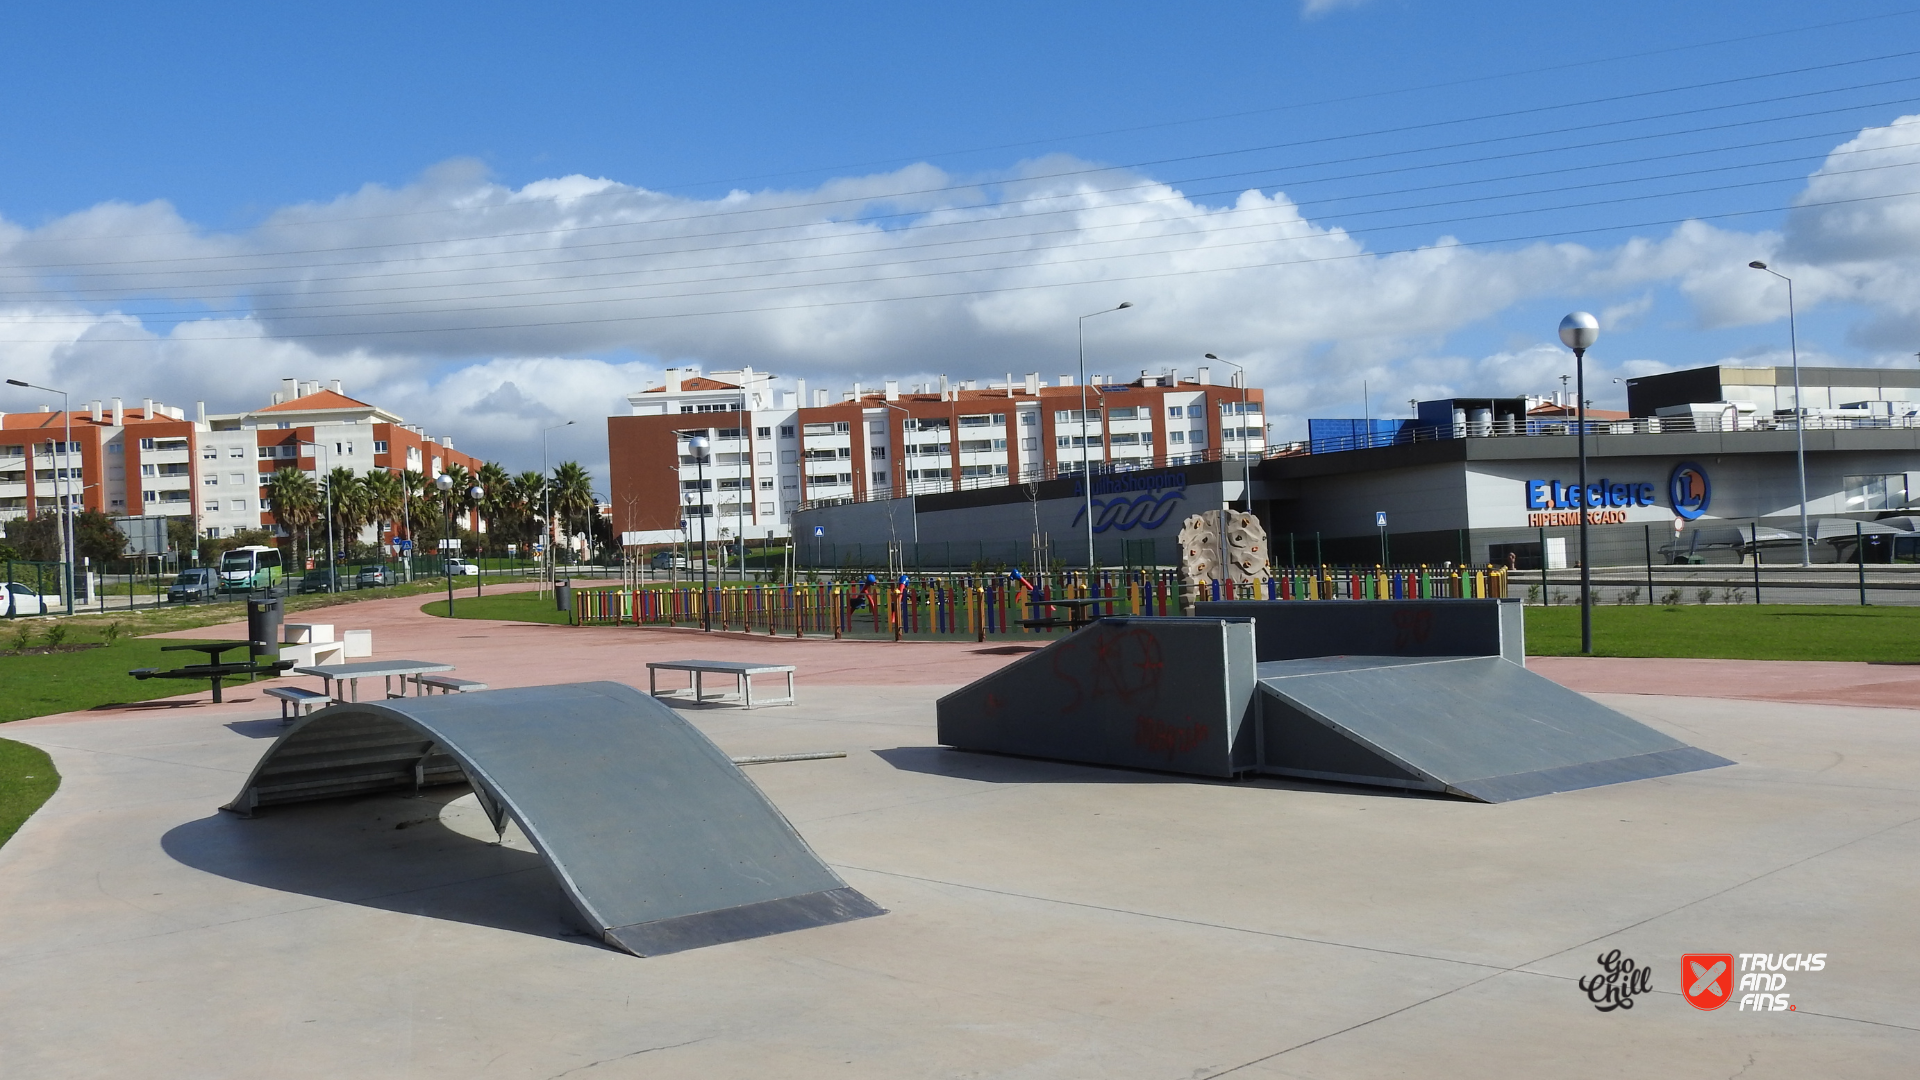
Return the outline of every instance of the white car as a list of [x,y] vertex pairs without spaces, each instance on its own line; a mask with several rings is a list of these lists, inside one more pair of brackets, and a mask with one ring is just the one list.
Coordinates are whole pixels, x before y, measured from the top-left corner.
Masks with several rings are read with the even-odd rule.
[[4,587],[4,593],[0,593],[0,615],[11,616],[40,615],[47,613],[44,598],[25,585],[9,581]]
[[463,560],[448,560],[443,571],[450,576],[479,576],[481,572],[477,564]]

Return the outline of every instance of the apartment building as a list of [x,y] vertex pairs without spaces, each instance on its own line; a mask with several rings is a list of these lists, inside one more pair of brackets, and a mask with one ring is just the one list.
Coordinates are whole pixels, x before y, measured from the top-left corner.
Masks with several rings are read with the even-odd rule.
[[[748,369],[701,374],[691,369],[669,369],[663,385],[628,395],[631,415],[608,418],[614,527],[633,544],[678,540],[682,523],[707,518],[713,535],[751,538],[787,535],[801,506],[837,500],[865,501],[1018,483],[1080,472],[1139,469],[1263,452],[1267,444],[1263,391],[1213,383],[1207,367],[1186,378],[1172,371],[1122,383],[1097,375],[1083,390],[1070,375],[1044,386],[1038,374],[982,384],[947,380],[903,390],[896,379],[837,393],[796,381],[792,390],[780,389],[773,375]],[[711,440],[705,460],[695,458],[689,439],[698,434]]]
[[[267,406],[249,412],[208,415],[201,403],[190,420],[183,409],[146,399],[138,409],[126,409],[120,399],[93,402],[70,417],[45,405],[35,412],[0,414],[0,520],[59,509],[62,493],[70,488],[74,509],[96,509],[114,516],[155,515],[190,518],[198,535],[215,538],[261,527],[285,535],[265,499],[264,478],[286,464],[318,476],[339,465],[363,474],[377,470],[413,469],[431,477],[454,463],[476,471],[481,460],[454,450],[451,437],[433,438],[384,409],[345,396],[337,379],[328,387],[287,378]],[[372,525],[361,536],[362,543],[375,539]],[[73,446],[64,448],[70,423]]]

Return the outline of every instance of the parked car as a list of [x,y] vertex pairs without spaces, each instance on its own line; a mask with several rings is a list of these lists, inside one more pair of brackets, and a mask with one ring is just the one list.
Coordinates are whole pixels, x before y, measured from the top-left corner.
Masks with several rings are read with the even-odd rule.
[[330,592],[330,578],[333,572],[327,569],[323,568],[307,571],[300,580],[297,591],[302,594],[317,592]]
[[446,561],[443,572],[452,576],[479,576],[481,572],[478,565],[469,561],[456,559]]
[[168,602],[186,602],[211,598],[217,590],[218,584],[215,570],[211,567],[183,569],[169,586],[167,596]]
[[377,586],[384,586],[393,584],[393,577],[391,571],[383,565],[361,567],[358,577],[358,586],[362,588]]
[[651,568],[657,571],[678,569],[683,570],[690,569],[691,564],[687,557],[676,552],[670,551],[658,551],[651,558]]
[[0,593],[0,614],[11,616],[38,615],[46,613],[45,603],[40,595],[25,585],[13,582],[7,582],[4,593]]

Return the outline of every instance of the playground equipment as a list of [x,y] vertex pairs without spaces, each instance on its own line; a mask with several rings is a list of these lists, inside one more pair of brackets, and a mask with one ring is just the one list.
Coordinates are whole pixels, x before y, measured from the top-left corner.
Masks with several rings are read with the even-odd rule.
[[1490,600],[1202,603],[1191,617],[1105,619],[939,700],[938,741],[951,747],[1205,776],[1275,775],[1434,791],[1495,802],[1732,764],[1728,760],[1680,742],[1526,670],[1518,603]]
[[670,709],[622,683],[592,682],[339,704],[294,721],[262,758],[227,810],[250,817],[262,807],[352,795],[416,791],[430,785],[468,782],[497,832],[512,818],[538,850],[586,926],[610,945],[643,957],[884,914],[818,859],[791,825],[726,755]]

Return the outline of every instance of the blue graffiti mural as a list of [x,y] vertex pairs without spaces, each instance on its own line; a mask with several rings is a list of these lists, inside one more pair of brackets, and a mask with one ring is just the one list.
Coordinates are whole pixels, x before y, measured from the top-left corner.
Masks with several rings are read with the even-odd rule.
[[[1145,530],[1156,530],[1177,513],[1186,493],[1185,485],[1177,487],[1156,489],[1130,496],[1120,495],[1092,499],[1094,514],[1094,532]],[[1085,520],[1086,509],[1083,505],[1077,508],[1070,527],[1080,527]]]

